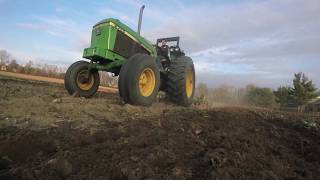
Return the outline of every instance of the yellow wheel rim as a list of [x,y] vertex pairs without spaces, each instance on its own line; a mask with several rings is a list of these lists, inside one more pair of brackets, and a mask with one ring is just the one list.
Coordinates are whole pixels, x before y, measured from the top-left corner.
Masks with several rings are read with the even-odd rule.
[[186,93],[188,98],[190,98],[192,96],[194,88],[194,73],[192,69],[190,69],[187,71],[186,82]]
[[147,68],[143,70],[144,71],[140,74],[139,81],[139,89],[142,96],[147,97],[148,97],[153,93],[155,88],[156,82],[155,74],[153,70],[149,68]]
[[87,76],[88,70],[82,70],[78,73],[77,77],[77,81],[76,81],[78,86],[80,89],[85,91],[90,90],[93,86],[94,82],[94,78],[92,73],[89,73],[89,77],[87,79]]

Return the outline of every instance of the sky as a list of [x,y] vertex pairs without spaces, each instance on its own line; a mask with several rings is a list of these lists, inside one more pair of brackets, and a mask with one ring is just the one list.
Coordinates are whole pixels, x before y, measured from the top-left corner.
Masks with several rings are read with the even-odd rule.
[[223,85],[242,87],[248,84],[253,84],[263,87],[275,87],[292,84],[293,74],[299,72],[304,72],[320,89],[320,0],[197,0],[93,0],[89,1],[81,0],[0,0],[0,49],[4,49],[11,53],[19,62],[24,63],[30,60],[44,64],[53,64],[66,67],[76,61],[81,59],[83,49],[90,46],[91,27],[100,20],[111,17],[119,19],[136,31],[140,5],[146,5],[143,18],[142,35],[154,43],[157,38],[175,36],[180,36],[181,41],[180,46],[193,60],[195,65],[197,82],[207,83],[211,87],[217,87]]

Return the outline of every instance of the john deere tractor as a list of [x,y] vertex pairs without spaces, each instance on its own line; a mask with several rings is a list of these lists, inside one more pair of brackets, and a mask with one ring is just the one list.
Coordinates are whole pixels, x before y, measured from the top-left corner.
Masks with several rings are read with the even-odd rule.
[[[179,43],[179,37],[162,38],[157,40],[156,44],[153,44],[140,35],[141,22],[144,6],[141,6],[139,20],[138,31],[136,32],[118,20],[111,18],[103,20],[93,26],[91,41],[91,47],[84,49],[83,57],[90,61],[78,61],[72,64],[68,69],[65,76],[65,87],[68,93],[72,95],[76,93],[80,96],[88,98],[93,96],[98,89],[100,81],[99,71],[105,71],[110,72],[119,77],[118,82],[119,93],[124,102],[134,105],[150,106],[155,100],[159,90],[164,91],[171,101],[177,105],[188,106],[192,104],[195,86],[195,72],[193,63],[191,58],[187,56],[180,48]],[[162,44],[171,44],[167,48],[159,46]]]

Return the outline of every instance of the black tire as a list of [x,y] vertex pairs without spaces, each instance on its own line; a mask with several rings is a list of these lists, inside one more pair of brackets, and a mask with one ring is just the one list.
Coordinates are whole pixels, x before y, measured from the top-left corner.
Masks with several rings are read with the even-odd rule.
[[74,66],[75,66],[80,63],[87,62],[85,61],[78,61],[70,65],[65,74],[64,79],[64,84],[65,88],[70,95],[73,95],[76,90],[75,89],[71,89],[73,88],[70,86],[70,72],[73,67]]
[[164,91],[165,92],[167,88],[167,77],[166,73],[162,72],[160,72],[160,86],[159,90],[162,91]]
[[137,57],[139,57],[139,54],[135,54],[128,59],[126,61],[122,66],[120,70],[118,82],[118,89],[120,97],[125,101],[123,102],[129,102],[129,98],[128,91],[126,87],[127,80],[126,79],[127,76],[126,75],[128,71],[129,67],[130,69],[129,65],[127,65],[129,61],[131,61]]
[[65,81],[65,86],[68,92],[70,93],[67,88],[68,87],[71,91],[73,95],[76,91],[77,92],[79,96],[89,98],[93,96],[96,92],[98,89],[100,83],[100,79],[99,74],[97,70],[91,70],[89,73],[89,78],[86,77],[86,73],[88,73],[88,67],[89,63],[85,61],[78,61],[69,67],[67,74],[66,72]]
[[[154,58],[148,55],[144,54],[136,54],[125,63],[123,69],[123,78],[120,83],[121,89],[121,94],[125,102],[134,105],[149,106],[155,101],[157,94],[159,90],[160,82],[160,73],[157,65]],[[146,82],[145,87],[149,86],[150,88],[141,88],[139,83],[142,75],[143,74],[147,75],[144,77],[150,76]],[[144,85],[141,86],[144,87]],[[121,72],[120,75],[121,77]]]
[[[194,65],[191,58],[186,56],[182,56],[175,59],[173,60],[169,66],[169,69],[167,73],[166,80],[166,92],[172,102],[178,105],[189,107],[192,103],[195,89],[195,72]],[[187,79],[190,84],[192,80],[192,85],[189,86],[188,93],[187,90]],[[193,77],[192,78],[188,78],[188,74],[188,73],[192,73],[189,77]]]

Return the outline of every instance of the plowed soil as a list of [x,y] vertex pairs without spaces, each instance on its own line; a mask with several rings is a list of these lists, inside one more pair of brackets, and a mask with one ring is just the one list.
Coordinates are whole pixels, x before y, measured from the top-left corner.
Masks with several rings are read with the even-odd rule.
[[0,76],[0,179],[76,179],[192,179],[320,179],[320,140],[319,121],[300,114],[293,114],[261,109],[239,108],[233,107],[205,110],[177,107],[168,103],[158,102],[151,107],[135,107],[123,104],[116,93],[99,92],[91,99],[86,99],[68,96],[62,85],[36,81],[15,79]]

